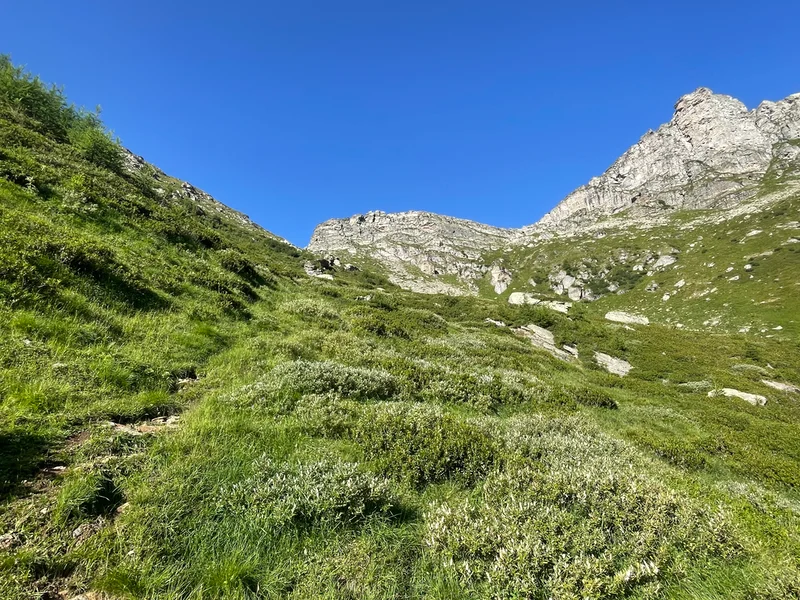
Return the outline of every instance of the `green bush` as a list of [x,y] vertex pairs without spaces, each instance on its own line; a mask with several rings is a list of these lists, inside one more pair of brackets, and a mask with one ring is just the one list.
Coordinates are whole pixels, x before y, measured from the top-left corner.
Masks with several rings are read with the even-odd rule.
[[[424,543],[440,562],[455,571],[464,593],[497,598],[603,598],[653,595],[661,589],[661,583],[686,568],[689,562],[713,557],[731,559],[743,551],[724,512],[704,508],[690,498],[677,494],[646,473],[648,468],[629,448],[590,429],[579,419],[522,418],[513,421],[505,438],[511,455],[505,469],[491,473],[480,488],[480,494],[456,504],[446,503],[435,505],[425,514],[426,528]],[[513,460],[514,452],[529,459]]]
[[586,406],[613,409],[619,408],[616,402],[604,389],[594,386],[557,385],[553,388],[552,399],[559,403],[568,404],[573,401],[579,404]]
[[356,331],[363,331],[381,337],[410,339],[423,335],[436,335],[447,331],[447,322],[438,315],[428,310],[412,308],[395,308],[385,304],[388,300],[381,300],[377,306],[374,298],[370,305],[354,307],[349,313],[350,322]]
[[225,248],[217,251],[217,255],[223,268],[241,277],[250,283],[258,285],[263,283],[264,279],[258,272],[254,263],[238,250],[231,248]]
[[477,372],[455,369],[427,368],[419,373],[415,388],[419,390],[418,395],[423,401],[469,406],[485,412],[497,410],[500,406],[517,406],[527,403],[535,403],[543,398],[540,385],[515,373]]
[[304,319],[311,321],[322,327],[341,326],[341,318],[338,312],[327,302],[320,299],[312,298],[294,298],[281,304],[280,309],[285,312],[299,316]]
[[313,394],[302,397],[297,403],[294,409],[294,414],[300,419],[303,430],[310,435],[338,438],[350,436],[360,413],[357,402],[346,400],[342,400],[335,394]]
[[243,481],[222,488],[216,495],[216,512],[225,517],[234,516],[251,525],[255,522],[266,531],[279,531],[288,527],[319,525],[330,527],[351,526],[374,514],[390,515],[397,502],[387,481],[360,470],[358,464],[327,461],[295,465],[279,463],[263,457],[254,466],[254,474]]
[[69,135],[71,143],[83,158],[97,166],[104,168],[116,173],[121,173],[123,169],[123,162],[122,151],[118,143],[111,139],[110,135],[103,130],[98,120],[97,123],[87,124],[73,129]]
[[19,111],[34,121],[40,131],[61,141],[66,141],[69,129],[79,120],[80,114],[68,104],[62,91],[55,86],[47,86],[37,77],[33,77],[22,68],[13,65],[8,55],[0,55],[0,101]]
[[401,390],[396,378],[387,372],[375,369],[352,367],[329,361],[319,361],[298,360],[279,364],[264,379],[245,386],[225,397],[225,401],[241,407],[263,407],[277,414],[287,414],[293,410],[298,400],[304,395],[317,394],[331,394],[357,400],[384,400],[392,398]]
[[414,486],[418,486],[453,478],[469,484],[485,476],[501,459],[501,452],[489,433],[472,424],[447,413],[436,407],[421,405],[387,404],[365,412],[353,427],[353,438],[362,448],[366,457],[380,473]]

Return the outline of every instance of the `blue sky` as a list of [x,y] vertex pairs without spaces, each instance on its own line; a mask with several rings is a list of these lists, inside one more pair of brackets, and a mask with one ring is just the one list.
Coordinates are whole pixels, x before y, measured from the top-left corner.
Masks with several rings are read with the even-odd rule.
[[323,220],[373,210],[428,210],[502,226],[520,226],[534,222],[574,188],[601,173],[646,131],[670,119],[676,99],[702,85],[738,97],[750,107],[800,91],[800,46],[797,42],[800,2],[779,0],[760,5],[738,1],[604,2],[418,1],[202,1],[75,2],[28,0],[3,3],[0,50],[47,80],[63,84],[69,97],[82,106],[102,105],[104,119],[128,147],[174,176],[186,179],[298,245],[306,245],[314,226]]

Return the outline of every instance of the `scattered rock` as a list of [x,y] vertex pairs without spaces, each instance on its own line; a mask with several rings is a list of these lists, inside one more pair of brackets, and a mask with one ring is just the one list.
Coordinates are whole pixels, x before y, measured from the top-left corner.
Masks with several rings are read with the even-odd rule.
[[579,356],[578,348],[570,345],[565,344],[561,346],[565,351],[572,355],[574,358],[578,358]]
[[560,313],[567,314],[572,305],[570,302],[548,301],[541,301],[540,305]]
[[156,433],[165,429],[172,429],[178,426],[180,419],[179,415],[172,415],[167,417],[156,417],[148,422],[135,424],[124,424],[108,422],[108,427],[119,433],[132,436],[140,436],[146,434]]
[[649,319],[645,316],[629,313],[622,311],[610,311],[605,314],[605,319],[610,321],[628,324],[649,325]]
[[753,270],[753,265],[748,263],[749,264],[745,264],[743,268],[746,272],[749,272]]
[[498,327],[506,327],[505,323],[501,321],[490,319],[492,318],[487,318],[486,317],[485,322],[492,324]]
[[530,340],[532,344],[549,352],[554,356],[562,360],[568,361],[572,359],[571,353],[566,352],[558,348],[555,344],[554,335],[548,330],[533,324],[531,324],[512,330],[516,333]]
[[325,265],[329,268],[329,262],[321,258],[316,265],[314,262],[308,261],[304,263],[304,270],[309,276],[329,280],[333,280],[333,275],[325,272],[326,268],[321,265]]
[[684,279],[682,279],[680,280],[674,284],[674,287],[680,289],[684,287],[686,283]]
[[785,392],[796,393],[800,393],[800,387],[794,385],[770,380],[762,379],[762,383],[774,389]]
[[595,361],[609,372],[623,377],[627,375],[632,368],[632,365],[626,361],[600,352],[595,352],[594,357]]
[[69,598],[69,600],[102,600],[102,596],[100,594],[90,591],[88,591],[73,597]]
[[501,294],[506,291],[506,290],[512,281],[512,273],[503,267],[495,263],[490,270],[490,282],[497,294]]
[[659,257],[659,258],[652,267],[655,270],[663,269],[677,262],[677,258],[671,255],[664,255]]
[[521,305],[526,304],[535,305],[539,305],[567,315],[573,303],[568,302],[553,301],[547,300],[542,300],[530,293],[526,292],[514,292],[509,295],[508,302],[513,305]]
[[724,396],[727,397],[736,397],[746,401],[755,406],[763,406],[767,403],[767,398],[761,395],[744,392],[731,388],[721,388],[723,389],[712,390],[708,392],[708,397]]
[[524,292],[512,292],[508,298],[508,302],[513,305],[533,304],[537,304],[541,302],[541,300],[530,293]]
[[10,550],[17,546],[20,542],[19,536],[15,532],[3,533],[5,534],[0,535],[0,550]]
[[692,392],[703,392],[712,389],[713,385],[711,381],[705,380],[699,381],[691,381],[678,384],[677,387]]
[[658,290],[659,289],[659,285],[656,281],[651,281],[647,286],[645,289],[648,292],[654,292]]

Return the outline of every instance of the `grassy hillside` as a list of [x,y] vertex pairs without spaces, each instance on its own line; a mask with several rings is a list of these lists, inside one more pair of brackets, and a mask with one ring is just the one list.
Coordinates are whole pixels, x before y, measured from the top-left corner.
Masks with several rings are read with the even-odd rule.
[[[93,116],[71,108],[62,96],[5,62],[0,63],[0,475],[0,589],[4,598],[68,598],[90,590],[96,598],[782,598],[800,595],[800,395],[770,388],[762,380],[800,384],[798,339],[720,331],[700,333],[664,322],[628,328],[602,320],[594,305],[577,305],[569,315],[495,299],[416,295],[400,291],[375,272],[332,270],[332,281],[307,276],[302,264],[310,258],[182,183],[128,157]],[[549,329],[557,343],[577,346],[578,359],[559,360],[513,330],[529,323]],[[634,367],[625,378],[606,373],[593,360],[595,350],[629,361]],[[722,386],[765,395],[765,407],[707,392]],[[789,305],[780,318],[787,323],[798,316]],[[777,269],[790,264],[776,252]]]
[[[747,332],[757,336],[796,340],[800,334],[800,222],[800,171],[785,175],[784,188],[771,182],[749,210],[726,214],[714,211],[685,211],[674,213],[665,222],[645,228],[610,226],[585,236],[552,239],[513,249],[510,253],[492,253],[485,257],[486,264],[499,259],[514,273],[514,280],[502,297],[521,291],[562,300],[567,297],[553,294],[549,278],[559,271],[571,275],[583,274],[588,288],[601,298],[587,306],[593,314],[601,315],[610,310],[618,309],[634,311],[664,325],[701,331]],[[654,266],[661,255],[671,257],[675,262],[663,267]],[[486,280],[481,291],[485,297],[498,297]],[[538,283],[535,288],[528,282],[532,279]]]

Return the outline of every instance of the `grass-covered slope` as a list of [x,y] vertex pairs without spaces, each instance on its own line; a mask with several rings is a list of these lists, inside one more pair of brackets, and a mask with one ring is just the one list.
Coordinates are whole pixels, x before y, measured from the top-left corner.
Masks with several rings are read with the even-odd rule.
[[[133,165],[98,123],[6,62],[0,67],[0,358],[0,595],[4,598],[68,598],[89,590],[98,598],[788,598],[800,594],[800,395],[769,388],[762,380],[800,384],[798,341],[722,331],[702,334],[662,324],[629,328],[600,319],[591,305],[574,307],[570,315],[494,299],[415,295],[392,287],[378,273],[334,270],[332,282],[305,275],[302,253],[152,168]],[[513,330],[531,323],[552,331],[556,345],[577,346],[579,358],[561,361]],[[628,360],[634,367],[623,379],[597,367],[594,351]],[[72,128],[86,118],[106,160],[84,150]],[[707,393],[722,386],[765,395],[765,407]]]
[[[674,212],[645,227],[617,223],[598,227],[588,235],[555,238],[513,248],[511,252],[492,253],[483,258],[486,262],[501,261],[515,276],[501,298],[507,298],[512,292],[525,292],[565,301],[567,293],[555,294],[552,287],[554,274],[564,274],[578,278],[585,289],[598,298],[591,302],[589,310],[598,315],[618,309],[636,312],[664,325],[701,331],[741,332],[793,340],[800,336],[800,320],[797,308],[800,304],[800,171],[792,171],[778,184],[763,185],[763,194],[735,210]],[[485,297],[498,297],[485,280],[481,289]],[[669,264],[657,265],[661,257],[669,259]]]

